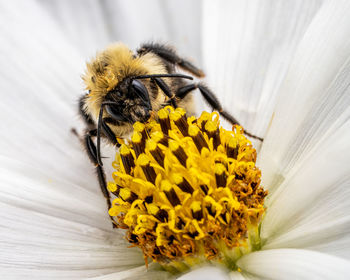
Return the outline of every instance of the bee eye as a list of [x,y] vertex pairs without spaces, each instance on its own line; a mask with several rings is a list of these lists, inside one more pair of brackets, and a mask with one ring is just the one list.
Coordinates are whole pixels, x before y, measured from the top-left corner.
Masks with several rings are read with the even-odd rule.
[[127,121],[127,120],[123,115],[118,109],[116,106],[110,105],[106,105],[108,106],[105,106],[107,112],[110,116],[111,117],[115,120],[118,121]]
[[149,95],[147,89],[144,85],[143,83],[138,80],[133,80],[130,86],[131,86],[135,93],[143,100],[148,103],[150,102],[149,97]]

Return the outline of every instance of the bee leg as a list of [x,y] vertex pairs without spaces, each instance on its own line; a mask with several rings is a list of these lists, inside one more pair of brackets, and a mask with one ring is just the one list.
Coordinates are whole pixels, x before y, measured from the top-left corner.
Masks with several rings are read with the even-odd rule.
[[114,133],[108,125],[108,123],[112,123],[113,125],[114,120],[111,118],[110,118],[107,117],[102,119],[102,129],[103,133],[109,140],[112,144],[119,148],[122,145],[118,143],[116,135]]
[[140,48],[136,51],[140,56],[149,52],[151,52],[157,55],[166,61],[174,65],[177,65],[186,71],[190,72],[191,73],[197,77],[201,78],[205,76],[204,72],[200,69],[195,66],[190,62],[178,56],[175,51],[171,48],[167,46],[155,43],[152,43],[148,44],[142,44]]
[[[190,84],[178,89],[176,95],[179,99],[183,99],[187,94],[193,90],[198,88],[201,94],[211,107],[216,110],[226,119],[233,125],[235,124],[239,125],[239,122],[229,113],[223,109],[219,101],[212,91],[206,86],[205,85],[201,83],[196,83],[198,84]],[[263,138],[257,136],[252,134],[249,132],[245,131],[244,133],[250,137],[263,141]]]
[[158,86],[164,93],[166,96],[170,98],[170,104],[175,108],[177,108],[176,97],[177,96],[173,93],[171,93],[171,91],[168,85],[160,78],[152,78]]
[[[91,137],[96,137],[97,133],[97,129],[94,129],[87,132],[83,140],[84,145],[86,149],[88,156],[90,160],[95,166],[96,173],[97,175],[100,188],[106,200],[107,204],[108,210],[112,207],[111,202],[110,194],[107,188],[105,173],[104,172],[103,167],[98,164],[97,157],[97,153],[96,146],[93,141]],[[113,228],[117,227],[113,217],[109,216],[112,221]]]

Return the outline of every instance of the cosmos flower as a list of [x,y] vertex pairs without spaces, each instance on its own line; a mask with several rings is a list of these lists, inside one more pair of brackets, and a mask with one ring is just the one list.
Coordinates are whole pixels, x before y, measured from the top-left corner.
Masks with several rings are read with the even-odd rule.
[[[222,102],[241,122],[244,127],[265,139],[262,145],[255,143],[259,151],[257,164],[262,170],[262,185],[270,192],[265,202],[267,209],[261,227],[262,249],[243,256],[236,264],[241,270],[231,272],[212,267],[205,267],[183,275],[181,279],[226,279],[266,279],[346,279],[350,271],[350,215],[350,166],[347,161],[350,156],[350,101],[349,82],[350,32],[349,5],[348,1],[285,1],[277,4],[273,1],[256,2],[242,1],[182,3],[181,10],[171,1],[163,5],[153,2],[145,4],[136,1],[129,4],[109,1],[101,2],[89,1],[79,2],[59,1],[52,3],[36,1],[3,1],[0,8],[1,34],[0,45],[1,67],[1,128],[3,132],[1,141],[0,204],[1,245],[0,260],[2,279],[17,279],[21,277],[32,279],[162,279],[170,276],[153,264],[146,270],[142,253],[136,248],[128,248],[129,244],[123,239],[124,233],[111,229],[104,200],[100,193],[91,167],[76,138],[69,132],[72,127],[80,128],[75,103],[83,88],[80,78],[86,57],[112,40],[122,40],[134,47],[141,41],[151,37],[174,41],[181,53],[186,52],[199,60],[202,51],[202,63],[208,75],[207,83],[213,88]],[[151,5],[153,13],[144,13]],[[192,42],[198,42],[201,33],[202,46]],[[178,19],[187,14],[186,19]]]

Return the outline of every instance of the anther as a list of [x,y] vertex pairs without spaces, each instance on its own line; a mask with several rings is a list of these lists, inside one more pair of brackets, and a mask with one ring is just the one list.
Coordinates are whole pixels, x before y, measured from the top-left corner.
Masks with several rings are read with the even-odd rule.
[[136,167],[135,166],[134,158],[128,147],[124,144],[123,143],[120,149],[120,153],[122,162],[126,173],[130,175],[131,173],[132,168]]
[[164,167],[164,154],[160,148],[158,147],[157,142],[152,139],[148,139],[147,143],[146,141],[146,146],[149,151],[153,157],[157,162],[160,166]]
[[171,119],[179,129],[183,136],[185,137],[189,136],[188,133],[188,125],[187,121],[186,116],[181,114],[179,111],[175,111],[170,114],[170,117]]
[[201,204],[199,201],[197,201],[193,202],[190,206],[190,207],[192,215],[193,218],[199,221],[203,218],[203,216]]
[[226,186],[226,180],[227,178],[226,173],[226,169],[224,165],[220,163],[219,163],[215,165],[215,176],[216,180],[217,188],[224,187]]
[[129,189],[126,188],[122,188],[119,193],[119,197],[123,200],[130,203],[130,204],[138,198],[138,196],[133,192]]
[[226,150],[227,156],[234,159],[237,159],[239,148],[239,146],[236,139],[231,137],[227,145]]
[[172,129],[171,128],[171,126],[169,116],[169,111],[165,109],[160,109],[158,112],[159,121],[161,128],[162,132],[167,135],[168,135],[168,130]]
[[184,192],[192,194],[194,191],[193,187],[191,185],[182,175],[178,173],[174,173],[172,176],[172,178],[175,184]]
[[183,166],[186,167],[186,162],[188,157],[187,156],[184,150],[177,142],[173,140],[169,140],[169,147],[171,151],[176,157]]
[[123,188],[115,183],[109,182],[108,183],[107,187],[109,191],[118,197],[119,197],[119,194],[121,188]]
[[211,119],[211,114],[205,111],[201,114],[201,115],[199,119],[197,120],[199,120],[199,124],[201,128],[202,131],[206,132],[205,127],[205,123],[206,125],[207,121]]
[[166,134],[165,136],[161,131],[154,131],[156,132],[152,132],[151,137],[151,139],[158,143],[163,145],[167,147],[168,147],[168,142],[169,138]]
[[219,129],[215,124],[213,121],[207,121],[205,125],[205,129],[207,133],[210,138],[213,138],[213,146],[216,151],[217,147],[221,144],[220,136],[220,132]]
[[202,149],[203,148],[208,148],[208,145],[204,137],[199,128],[195,125],[189,125],[189,127],[188,132],[196,146],[199,152],[200,154]]
[[165,194],[168,200],[174,208],[177,205],[181,204],[180,200],[175,191],[172,185],[168,180],[163,180],[161,184],[161,189]]
[[161,209],[157,206],[153,204],[148,204],[147,207],[148,213],[152,215],[158,219],[158,220],[162,222],[166,222],[168,219],[168,212],[166,210],[162,209]]
[[157,176],[153,167],[151,166],[150,165],[150,161],[149,157],[145,154],[141,154],[138,158],[137,160],[137,164],[140,165],[148,181],[154,184]]
[[142,134],[138,132],[134,132],[131,139],[133,148],[135,152],[136,156],[137,159],[141,153],[142,154],[145,150],[145,139],[143,139]]
[[203,184],[201,184],[200,187],[204,194],[207,195],[209,190],[209,187],[207,185]]
[[135,122],[133,126],[134,130],[135,131],[141,133],[142,137],[142,139],[147,139],[147,135],[145,127],[145,124],[144,124],[140,122]]
[[160,209],[155,216],[156,218],[162,222],[164,222],[168,221],[168,212],[166,210],[162,209]]

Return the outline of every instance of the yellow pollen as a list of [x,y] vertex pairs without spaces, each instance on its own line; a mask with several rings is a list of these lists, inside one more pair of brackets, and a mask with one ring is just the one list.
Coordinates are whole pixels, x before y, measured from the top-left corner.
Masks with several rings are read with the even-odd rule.
[[188,130],[189,135],[193,137],[194,136],[198,135],[199,131],[199,128],[198,127],[194,125],[190,125],[189,128],[189,132]]
[[180,112],[172,112],[174,113],[170,114],[170,119],[174,121],[178,121],[182,116]]
[[267,192],[260,185],[262,172],[255,166],[256,152],[249,140],[244,136],[243,129],[239,126],[233,126],[232,132],[220,127],[219,114],[204,112],[199,118],[186,116],[184,109],[168,107],[159,110],[157,116],[145,123],[135,123],[133,137],[122,145],[113,164],[115,171],[112,175],[114,181],[108,183],[108,189],[116,196],[109,211],[110,215],[114,217],[118,226],[126,232],[126,238],[132,245],[140,248],[146,260],[150,258],[172,272],[183,271],[194,265],[204,262],[221,263],[232,269],[238,270],[236,261],[244,254],[260,247],[259,226],[265,211],[264,202]]
[[136,143],[140,143],[142,139],[142,137],[141,133],[137,132],[134,132],[131,139],[132,141],[132,142]]
[[131,193],[130,189],[124,188],[120,190],[119,195],[123,200],[127,200],[129,197],[130,199]]
[[157,146],[157,142],[152,139],[150,139],[146,142],[146,146],[148,150],[152,151],[156,150]]
[[162,180],[161,186],[161,190],[164,191],[168,192],[172,190],[172,185],[168,180],[164,180],[163,182]]
[[179,147],[179,145],[176,141],[170,140],[169,143],[169,147],[171,151],[176,151]]
[[158,143],[160,140],[164,138],[164,134],[160,131],[154,131],[151,136],[153,138],[151,139]]
[[215,132],[217,129],[217,127],[213,121],[207,121],[205,125],[205,129],[209,132]]
[[168,115],[169,115],[167,110],[165,109],[161,109],[158,111],[158,115],[160,119],[164,119],[168,117]]
[[140,122],[137,122],[133,125],[134,131],[141,132],[143,132],[145,128],[145,124],[144,124]]
[[156,215],[158,213],[159,209],[159,207],[157,207],[157,206],[153,204],[151,204],[147,205],[147,207],[148,213],[152,215]]
[[190,206],[190,207],[193,212],[197,212],[202,210],[201,205],[202,204],[198,201],[193,202]]
[[183,181],[183,176],[179,173],[174,173],[173,175],[172,173],[172,178],[175,184],[177,184],[177,185],[182,183]]
[[141,166],[144,166],[150,163],[150,161],[149,157],[145,154],[141,154],[138,158],[137,160],[137,164]]
[[122,144],[120,148],[120,154],[124,156],[128,155],[129,153],[130,155],[130,149],[124,144]]
[[237,139],[233,138],[231,138],[230,140],[229,138],[228,146],[232,148],[235,148],[237,145],[237,141],[238,143]]
[[216,164],[215,167],[215,174],[219,175],[223,174],[226,170],[225,166],[222,164]]

